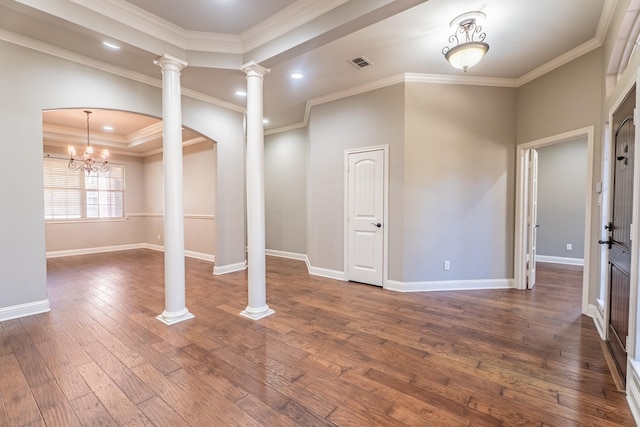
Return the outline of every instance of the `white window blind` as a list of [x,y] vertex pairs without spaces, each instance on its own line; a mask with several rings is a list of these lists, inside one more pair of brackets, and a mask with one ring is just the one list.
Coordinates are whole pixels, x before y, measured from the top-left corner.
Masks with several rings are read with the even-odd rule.
[[65,220],[111,218],[124,218],[124,166],[111,164],[109,170],[105,172],[92,172],[89,176],[82,170],[68,170],[68,160],[49,158],[43,158],[44,192],[44,216],[46,220]]

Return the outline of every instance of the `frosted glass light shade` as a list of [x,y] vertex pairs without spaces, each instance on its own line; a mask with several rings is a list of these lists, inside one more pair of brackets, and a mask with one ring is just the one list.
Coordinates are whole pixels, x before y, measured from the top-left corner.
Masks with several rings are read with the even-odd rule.
[[446,52],[445,57],[454,68],[465,70],[474,66],[480,62],[490,47],[488,44],[481,42],[467,42],[456,46],[450,49]]

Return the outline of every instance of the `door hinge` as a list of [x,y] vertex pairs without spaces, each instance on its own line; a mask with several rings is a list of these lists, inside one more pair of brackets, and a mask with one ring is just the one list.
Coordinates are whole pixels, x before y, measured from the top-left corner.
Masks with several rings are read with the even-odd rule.
[[627,334],[625,341],[625,352],[629,353],[629,337]]

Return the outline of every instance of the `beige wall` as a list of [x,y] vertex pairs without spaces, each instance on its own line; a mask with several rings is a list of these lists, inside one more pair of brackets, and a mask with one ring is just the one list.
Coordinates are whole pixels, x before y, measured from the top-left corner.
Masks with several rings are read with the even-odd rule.
[[[123,164],[125,168],[125,211],[126,220],[79,222],[46,222],[46,244],[47,252],[77,250],[90,250],[95,248],[142,244],[164,245],[163,204],[163,187],[162,154],[158,154],[143,158],[112,155],[111,163]],[[216,152],[214,143],[210,141],[183,148],[184,180],[185,243],[185,250],[211,256],[215,254],[215,228]],[[65,150],[53,147],[45,147],[45,152],[60,156]]]

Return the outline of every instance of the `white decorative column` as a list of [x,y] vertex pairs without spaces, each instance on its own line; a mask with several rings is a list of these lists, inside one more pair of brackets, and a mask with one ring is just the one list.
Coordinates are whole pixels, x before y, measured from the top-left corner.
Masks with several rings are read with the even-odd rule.
[[195,317],[187,309],[185,303],[185,276],[184,231],[183,176],[181,90],[180,77],[181,71],[188,63],[165,54],[155,61],[162,69],[163,125],[163,170],[164,192],[164,230],[165,240],[164,251],[165,285],[165,311],[156,318],[165,324],[170,325]]
[[246,122],[247,140],[246,166],[247,194],[247,233],[248,255],[248,306],[240,314],[255,321],[275,313],[266,303],[265,219],[264,172],[264,144],[263,115],[263,76],[270,71],[252,61],[240,68],[247,75],[247,118]]

